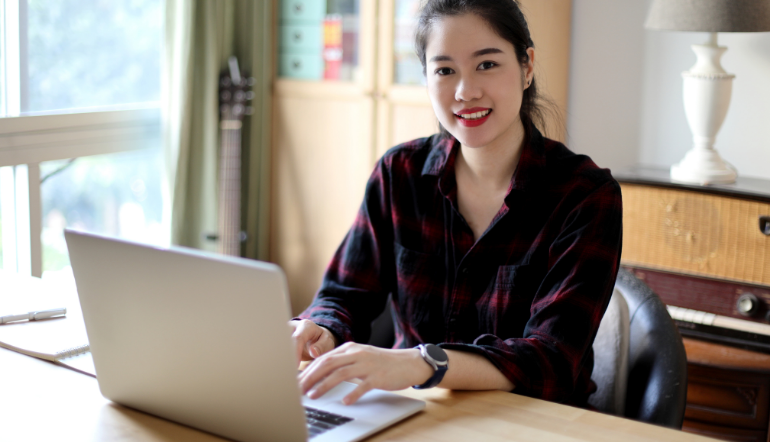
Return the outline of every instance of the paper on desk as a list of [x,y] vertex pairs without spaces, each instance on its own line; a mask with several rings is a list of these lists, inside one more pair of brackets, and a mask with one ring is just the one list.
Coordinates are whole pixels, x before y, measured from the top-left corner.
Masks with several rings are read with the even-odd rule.
[[[0,272],[0,314],[10,314],[61,307],[67,308],[67,316],[62,318],[33,321],[23,321],[0,325],[0,346],[31,356],[55,362],[95,376],[91,354],[87,351],[83,352],[88,345],[88,340],[74,285],[74,283],[62,282],[53,283],[36,278],[26,277]],[[66,358],[67,353],[77,353],[73,356]]]

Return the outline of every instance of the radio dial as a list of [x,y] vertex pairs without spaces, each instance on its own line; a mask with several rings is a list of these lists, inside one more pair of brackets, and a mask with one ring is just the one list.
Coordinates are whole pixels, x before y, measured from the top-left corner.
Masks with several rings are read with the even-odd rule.
[[759,308],[759,299],[754,295],[750,293],[744,293],[738,298],[736,306],[739,313],[745,316],[751,316],[757,312]]

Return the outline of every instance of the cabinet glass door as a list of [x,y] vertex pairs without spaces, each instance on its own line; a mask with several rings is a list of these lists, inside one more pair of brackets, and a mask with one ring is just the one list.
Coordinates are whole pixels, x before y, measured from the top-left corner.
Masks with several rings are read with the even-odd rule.
[[425,80],[420,62],[415,52],[414,45],[414,36],[417,26],[422,0],[395,0],[393,57],[394,55],[394,83],[404,85],[425,85]]
[[279,15],[279,76],[286,78],[310,80],[356,81],[360,78],[359,55],[360,0],[282,0]]

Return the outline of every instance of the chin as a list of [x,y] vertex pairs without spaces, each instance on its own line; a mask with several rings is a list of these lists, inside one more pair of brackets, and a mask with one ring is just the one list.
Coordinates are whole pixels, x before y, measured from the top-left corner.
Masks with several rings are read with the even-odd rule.
[[460,131],[450,131],[451,134],[464,146],[472,148],[481,148],[491,143],[490,137],[484,136],[469,136],[468,134],[464,134]]

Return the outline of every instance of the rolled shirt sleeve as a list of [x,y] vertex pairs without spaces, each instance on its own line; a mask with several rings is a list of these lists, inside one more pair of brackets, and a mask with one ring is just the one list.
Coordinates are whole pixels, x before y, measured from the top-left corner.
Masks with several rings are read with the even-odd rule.
[[573,398],[573,394],[590,393],[575,390],[577,385],[589,382],[593,359],[592,344],[612,292],[620,261],[622,238],[622,204],[619,185],[613,180],[601,185],[574,208],[566,219],[562,231],[549,247],[548,270],[533,299],[522,337],[511,338],[499,337],[492,334],[482,334],[469,345],[449,343],[442,344],[443,348],[469,351],[485,355],[515,386],[515,392],[557,402],[582,402],[582,398]]
[[370,324],[384,309],[388,294],[392,291],[393,267],[393,226],[389,215],[390,205],[388,191],[388,172],[383,159],[378,162],[366,186],[365,197],[354,222],[328,266],[320,288],[313,302],[298,318],[310,320],[331,330],[340,342],[352,341],[367,342],[371,333]]

